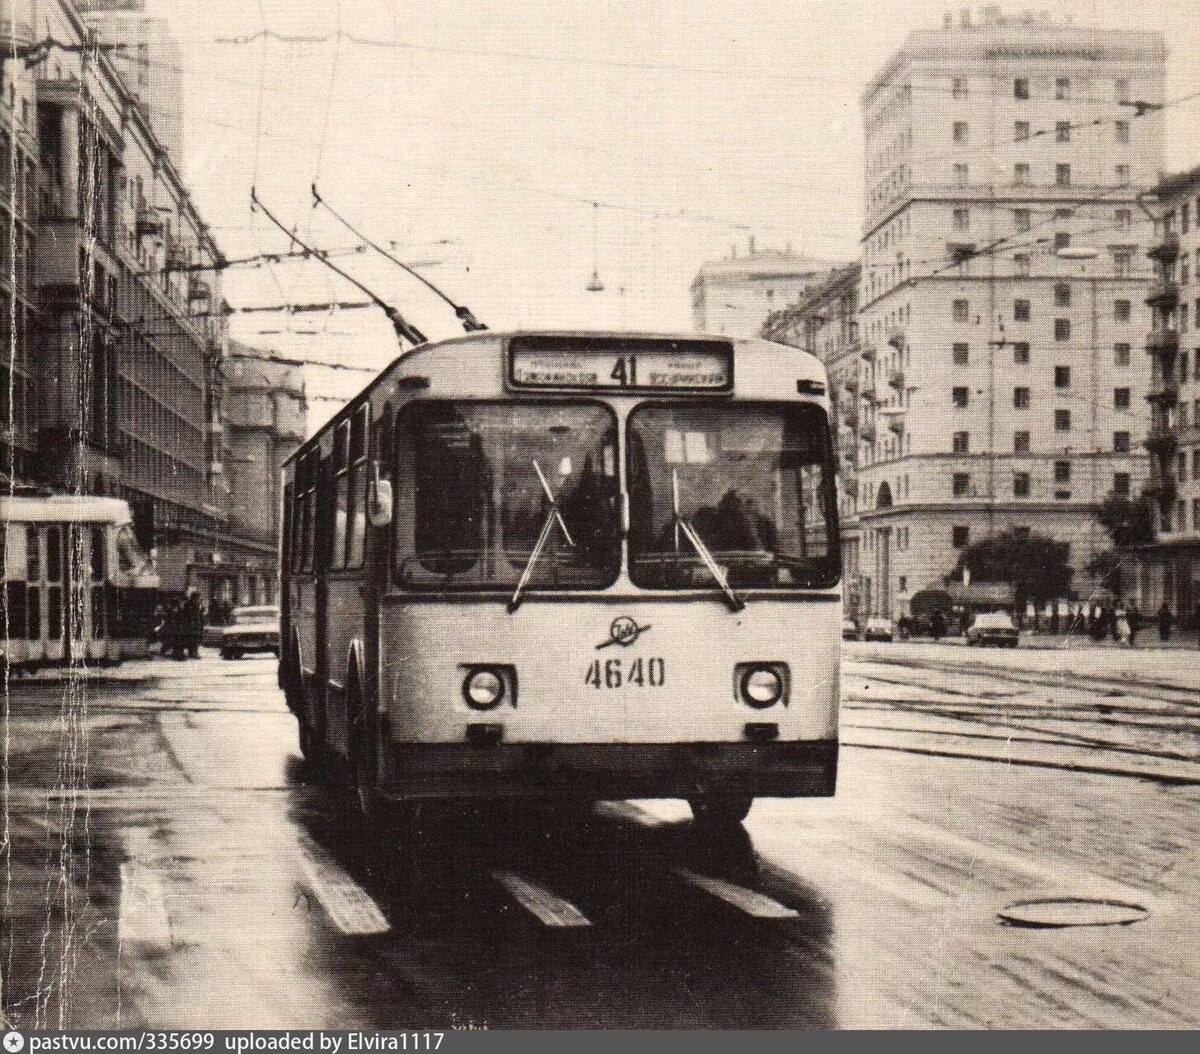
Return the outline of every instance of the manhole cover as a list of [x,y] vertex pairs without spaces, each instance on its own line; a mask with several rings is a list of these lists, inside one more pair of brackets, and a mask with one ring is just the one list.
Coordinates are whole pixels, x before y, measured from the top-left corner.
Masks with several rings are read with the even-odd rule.
[[997,913],[999,918],[1010,925],[1035,928],[1049,928],[1127,925],[1144,920],[1149,914],[1147,909],[1136,904],[1114,900],[1067,897],[1069,898],[1047,898],[1019,901],[1005,907]]

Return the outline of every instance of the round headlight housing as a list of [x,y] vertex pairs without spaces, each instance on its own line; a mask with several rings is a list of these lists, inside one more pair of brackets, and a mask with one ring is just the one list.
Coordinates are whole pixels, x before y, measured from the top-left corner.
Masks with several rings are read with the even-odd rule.
[[495,671],[488,669],[477,669],[469,672],[463,683],[463,695],[469,706],[479,710],[491,710],[502,702],[505,692],[504,679]]
[[782,677],[776,669],[768,666],[756,666],[750,668],[743,674],[741,690],[744,701],[749,705],[756,708],[764,708],[774,705],[782,697],[784,686]]

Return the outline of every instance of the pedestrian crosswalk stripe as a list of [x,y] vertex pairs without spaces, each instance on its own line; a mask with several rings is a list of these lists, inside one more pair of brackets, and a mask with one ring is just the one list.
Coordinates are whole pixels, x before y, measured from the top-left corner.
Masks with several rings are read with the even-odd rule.
[[738,909],[751,917],[780,919],[798,917],[798,912],[759,892],[716,877],[703,875],[683,867],[674,867],[673,872],[684,880]]
[[491,876],[511,894],[518,903],[541,921],[546,926],[564,928],[591,926],[591,922],[574,905],[543,887],[515,873],[507,871],[494,871]]

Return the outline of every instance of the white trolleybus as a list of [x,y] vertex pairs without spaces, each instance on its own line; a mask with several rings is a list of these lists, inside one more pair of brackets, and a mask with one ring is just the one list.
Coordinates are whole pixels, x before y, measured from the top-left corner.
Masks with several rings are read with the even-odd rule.
[[356,791],[351,799],[370,817],[394,804],[441,800],[687,798],[698,819],[736,824],[757,796],[832,796],[836,777],[841,609],[834,471],[823,365],[808,353],[762,341],[643,335],[486,332],[417,347],[401,356],[285,465],[280,682],[299,722],[302,753]]
[[152,565],[136,541],[128,502],[110,496],[0,496],[0,576],[4,580],[0,601],[0,664],[18,673],[35,671],[44,665],[112,664],[125,658],[145,655],[159,581]]

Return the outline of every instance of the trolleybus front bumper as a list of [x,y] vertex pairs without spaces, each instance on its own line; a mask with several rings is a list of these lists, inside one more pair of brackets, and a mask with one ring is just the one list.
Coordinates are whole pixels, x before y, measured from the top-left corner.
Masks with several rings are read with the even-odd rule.
[[764,797],[825,797],[834,795],[838,752],[837,740],[631,744],[542,743],[388,744],[381,758],[379,789],[384,796],[397,799],[512,798],[588,799],[687,798],[710,794]]

